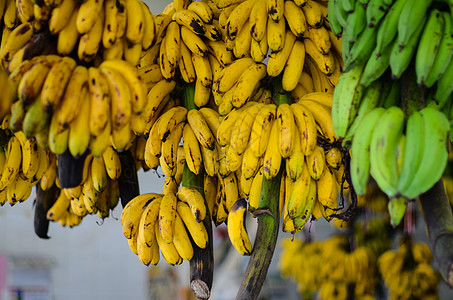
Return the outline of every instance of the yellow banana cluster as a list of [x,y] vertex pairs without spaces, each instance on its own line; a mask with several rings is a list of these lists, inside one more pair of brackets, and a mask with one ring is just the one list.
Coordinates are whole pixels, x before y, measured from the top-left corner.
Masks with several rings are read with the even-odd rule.
[[206,208],[203,197],[195,188],[183,187],[179,189],[177,194],[170,192],[165,194],[145,193],[134,198],[125,206],[121,215],[121,221],[123,228],[123,234],[128,240],[130,248],[139,258],[142,263],[146,265],[152,264],[155,265],[159,262],[160,257],[159,248],[167,264],[176,265],[181,264],[183,260],[191,260],[194,252],[191,240],[200,248],[205,248],[208,243],[208,234],[202,221],[206,214]]
[[12,130],[23,130],[28,138],[35,137],[41,147],[50,149],[53,153],[61,154],[68,149],[74,157],[82,156],[88,148],[97,157],[101,156],[107,146],[112,145],[117,149],[123,149],[129,148],[136,134],[144,133],[147,123],[145,111],[148,103],[145,88],[136,68],[126,61],[121,60],[103,61],[99,67],[87,67],[79,65],[72,58],[53,55],[45,55],[32,58],[23,62],[9,75],[17,92],[19,100],[13,104],[10,126]]
[[384,281],[390,292],[389,299],[407,299],[413,297],[427,299],[435,299],[439,297],[437,289],[439,278],[438,274],[432,269],[431,265],[433,258],[431,251],[426,243],[416,243],[408,239],[403,238],[400,242],[398,249],[385,251],[379,258],[377,262]]
[[23,202],[29,198],[31,194],[33,185],[37,184],[43,178],[49,167],[52,154],[48,151],[38,146],[36,140],[31,139],[27,139],[22,131],[18,131],[13,133],[8,129],[9,125],[8,122],[10,119],[8,114],[4,119],[0,131],[1,138],[0,157],[0,206],[8,202],[12,206],[19,202]]
[[[372,252],[366,247],[357,247],[349,252],[349,243],[346,237],[342,236],[335,236],[326,240],[320,241],[305,242],[299,239],[289,238],[282,240],[281,245],[283,250],[280,259],[279,267],[283,277],[291,278],[297,282],[299,291],[303,294],[310,295],[318,291],[318,299],[348,299],[352,298],[357,299],[374,299],[374,292],[378,281],[378,277],[376,263],[376,259]],[[316,270],[316,272],[302,272],[299,270]]]
[[[219,18],[219,24],[225,36],[224,40],[227,50],[231,50],[237,59],[249,57],[259,64],[267,59],[267,75],[274,77],[282,74],[283,88],[287,91],[291,91],[297,88],[301,89],[300,78],[304,71],[310,73],[315,80],[317,91],[331,92],[336,84],[341,73],[342,62],[341,55],[341,40],[331,33],[329,22],[326,20],[327,12],[327,2],[311,0],[305,1],[255,0],[235,1],[228,1],[221,0],[215,1],[217,6],[222,9]],[[312,91],[307,89],[306,93]]]

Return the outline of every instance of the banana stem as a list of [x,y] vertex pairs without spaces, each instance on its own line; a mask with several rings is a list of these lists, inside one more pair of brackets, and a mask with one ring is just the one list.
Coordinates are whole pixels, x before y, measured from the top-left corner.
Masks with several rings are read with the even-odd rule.
[[278,107],[278,105],[286,103],[287,104],[291,104],[291,94],[283,89],[282,84],[282,78],[283,74],[281,74],[274,78],[273,83],[273,101]]
[[449,201],[445,191],[442,179],[441,179],[429,190],[419,197],[421,207],[423,212],[429,239],[434,258],[438,266],[440,272],[443,278],[451,289],[453,286],[453,216]]
[[[192,244],[194,251],[194,255],[190,262],[190,284],[195,296],[199,299],[209,299],[212,286],[214,265],[212,224],[211,217],[208,209],[205,218],[203,221],[205,227],[208,233],[208,237],[209,241],[207,246],[203,248],[198,247],[192,240]],[[202,172],[197,175],[191,172],[185,163],[183,173],[182,186],[191,187],[195,188],[204,196],[203,179],[204,173]],[[205,201],[205,205],[207,205],[206,200]]]
[[258,298],[261,289],[267,275],[268,269],[272,259],[275,248],[278,235],[280,216],[278,212],[278,204],[280,184],[283,168],[281,168],[277,176],[269,180],[263,179],[260,200],[260,206],[267,204],[266,213],[261,213],[257,215],[258,221],[258,228],[254,243],[253,250],[248,263],[244,278],[236,296],[236,300],[254,300]]
[[425,106],[424,91],[423,89],[419,87],[416,81],[416,73],[415,75],[413,64],[403,73],[401,80],[402,80],[401,93],[401,104],[400,106],[403,110],[407,118],[415,111],[419,110]]
[[121,202],[123,209],[129,201],[140,194],[139,189],[139,185],[136,168],[135,162],[130,151],[128,149],[127,151],[119,152],[118,155],[120,160],[121,166],[121,174],[118,180]]
[[197,109],[197,107],[194,102],[195,87],[195,83],[190,83],[183,87],[182,95],[183,101],[183,106],[189,110],[193,109]]

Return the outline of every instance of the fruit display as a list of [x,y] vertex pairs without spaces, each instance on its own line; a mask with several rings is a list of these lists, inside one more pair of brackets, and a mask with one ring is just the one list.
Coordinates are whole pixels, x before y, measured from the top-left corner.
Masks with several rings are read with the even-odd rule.
[[[394,289],[396,272],[386,273],[388,260],[379,258],[391,247],[387,231],[399,231],[417,197],[424,214],[433,255],[446,282],[453,286],[449,273],[453,221],[447,161],[451,153],[453,110],[451,74],[453,68],[452,1],[424,1],[421,6],[410,0],[353,1],[349,0],[175,0],[155,15],[142,0],[13,0],[4,0],[0,5],[1,26],[0,63],[0,86],[4,89],[0,103],[0,204],[16,205],[27,200],[36,187],[34,232],[45,239],[51,222],[74,228],[89,214],[105,219],[115,207],[121,210],[122,231],[131,250],[145,266],[158,264],[161,257],[172,267],[189,260],[191,288],[199,299],[209,299],[214,278],[213,229],[225,223],[231,245],[240,254],[250,258],[236,299],[257,299],[265,278],[280,234],[303,235],[316,220],[325,220],[348,232],[323,241],[283,241],[282,274],[296,278],[302,294],[310,296],[317,291],[320,299],[372,298],[381,275],[395,298],[431,296],[436,283],[426,254],[420,262],[423,270],[397,279],[415,284],[427,276],[427,288],[418,294],[408,295]],[[141,194],[137,172],[160,169],[165,179],[161,190]],[[368,209],[381,214],[384,222],[364,220],[370,227],[364,230],[358,221]],[[255,218],[259,226],[253,241],[246,227],[246,218]],[[402,244],[400,250],[417,252],[415,244]],[[304,271],[308,268],[321,269],[316,277]]]

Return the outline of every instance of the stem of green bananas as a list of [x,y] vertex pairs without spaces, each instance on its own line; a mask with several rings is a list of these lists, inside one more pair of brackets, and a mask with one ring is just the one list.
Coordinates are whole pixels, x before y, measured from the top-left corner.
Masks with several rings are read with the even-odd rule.
[[[209,299],[212,286],[214,266],[212,222],[211,216],[209,210],[207,210],[205,219],[203,221],[205,227],[208,233],[209,244],[204,248],[199,247],[192,241],[194,253],[193,257],[190,261],[190,284],[195,296],[199,299]],[[196,189],[204,196],[204,171],[200,171],[200,174],[195,174],[190,171],[186,163],[185,162],[182,179],[182,186],[191,187]],[[197,109],[196,105],[194,103],[194,94],[195,84],[188,84],[183,89],[182,97],[184,105],[188,110]],[[205,204],[207,207],[206,198],[205,200]]]
[[453,286],[453,216],[451,207],[445,191],[444,185],[442,179],[441,179],[429,190],[418,198],[422,209],[432,252],[440,273],[451,289]]
[[[253,300],[258,298],[261,289],[265,281],[275,248],[278,236],[280,218],[279,209],[279,196],[280,184],[284,167],[283,163],[276,177],[269,180],[263,178],[259,204],[258,208],[253,214],[257,216],[258,222],[258,227],[254,243],[253,250],[248,263],[243,280],[236,296],[236,300]],[[284,91],[281,84],[281,76],[273,79],[273,99],[275,104],[290,103],[290,94]]]
[[407,118],[415,111],[417,111],[425,107],[424,90],[420,87],[418,85],[416,81],[416,76],[413,65],[412,63],[409,68],[404,72],[401,78],[401,100],[400,106],[403,110]]

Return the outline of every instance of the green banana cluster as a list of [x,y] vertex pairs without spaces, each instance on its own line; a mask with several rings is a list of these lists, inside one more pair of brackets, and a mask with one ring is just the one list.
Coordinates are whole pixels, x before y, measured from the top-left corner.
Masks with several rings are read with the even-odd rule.
[[441,177],[447,162],[448,151],[446,145],[452,122],[452,95],[453,87],[451,74],[453,49],[451,5],[447,2],[395,0],[391,1],[356,1],[338,0],[328,2],[329,19],[332,31],[342,39],[342,56],[344,60],[344,69],[334,92],[332,107],[332,119],[336,135],[343,139],[343,145],[352,148],[351,177],[354,189],[358,195],[363,195],[370,176],[376,181],[379,187],[390,199],[388,207],[392,225],[397,225],[404,216],[408,200],[413,199],[430,189]]
[[351,179],[357,194],[364,194],[370,174],[380,187],[391,199],[389,205],[389,211],[391,215],[391,222],[394,226],[399,223],[405,212],[408,199],[413,199],[430,189],[441,177],[447,164],[448,152],[446,147],[447,141],[447,135],[451,125],[443,113],[429,107],[413,112],[408,118],[406,123],[404,111],[395,105],[387,109],[380,107],[374,109],[367,114],[360,123],[352,141]]

